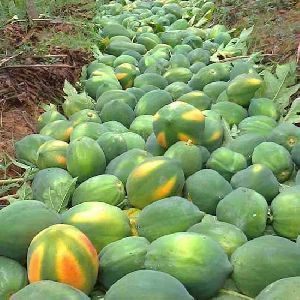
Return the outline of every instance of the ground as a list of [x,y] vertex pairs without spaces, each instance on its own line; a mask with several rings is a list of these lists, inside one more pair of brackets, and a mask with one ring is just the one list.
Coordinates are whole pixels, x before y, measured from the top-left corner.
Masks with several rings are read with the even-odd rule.
[[[84,1],[68,0],[51,1],[46,5],[42,0],[38,0],[38,12],[43,14],[43,19],[30,24],[21,18],[25,17],[20,14],[20,20],[12,19],[13,14],[19,14],[18,8],[13,8],[9,15],[0,15],[0,135],[0,153],[2,161],[0,165],[0,180],[18,176],[21,170],[15,167],[6,169],[7,156],[14,157],[14,142],[27,135],[35,132],[35,123],[38,116],[43,110],[42,104],[53,102],[59,105],[62,100],[62,87],[65,79],[73,83],[79,80],[81,67],[92,59],[91,46],[97,42],[97,34],[91,20],[95,6],[95,1],[89,0]],[[231,28],[236,28],[238,33],[242,28],[255,25],[251,41],[251,52],[256,51],[272,54],[268,59],[273,61],[282,62],[296,56],[300,37],[300,20],[299,15],[300,3],[288,0],[262,0],[258,1],[230,0],[217,0],[217,9],[214,22],[224,24]]]

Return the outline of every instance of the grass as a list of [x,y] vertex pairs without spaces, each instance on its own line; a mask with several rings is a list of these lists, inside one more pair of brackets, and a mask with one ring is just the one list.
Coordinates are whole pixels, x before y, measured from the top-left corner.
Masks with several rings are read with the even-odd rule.
[[230,28],[236,28],[237,34],[245,27],[249,27],[254,25],[254,30],[250,42],[250,52],[260,51],[266,53],[272,53],[278,56],[275,60],[282,62],[288,60],[291,56],[295,56],[297,47],[297,39],[296,34],[300,31],[299,11],[297,11],[296,1],[292,0],[251,0],[247,1],[241,0],[216,0],[217,8],[215,15],[215,22],[223,24]]

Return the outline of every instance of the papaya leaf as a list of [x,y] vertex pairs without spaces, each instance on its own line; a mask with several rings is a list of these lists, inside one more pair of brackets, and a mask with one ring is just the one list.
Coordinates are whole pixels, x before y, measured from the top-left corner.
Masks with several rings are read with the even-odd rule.
[[21,187],[17,190],[16,195],[12,196],[8,196],[8,200],[11,205],[13,202],[27,200],[33,199],[33,195],[31,187],[29,183],[25,182],[24,182]]
[[77,178],[75,178],[67,184],[65,183],[67,182],[61,182],[60,184],[56,185],[55,189],[52,189],[49,187],[50,188],[46,191],[46,195],[42,198],[46,199],[45,203],[48,208],[57,212],[59,212],[65,208],[67,207],[70,197],[74,190],[76,184]]
[[224,133],[224,137],[223,146],[225,146],[225,147],[233,141],[233,136],[232,138],[231,130],[229,124],[225,121],[226,120],[222,118],[223,127]]
[[287,116],[282,117],[281,120],[282,121],[290,123],[300,123],[300,98],[297,98],[292,102],[291,106],[286,115]]
[[102,57],[103,55],[98,46],[96,45],[92,45],[91,49],[92,51],[93,56],[96,60]]
[[63,90],[66,95],[70,96],[77,95],[77,92],[75,88],[66,80],[65,79]]
[[275,74],[272,74],[270,71],[266,70],[263,72],[265,84],[264,96],[273,100],[277,107],[280,113],[284,115],[285,114],[285,110],[290,104],[290,100],[291,96],[295,94],[300,88],[300,84],[293,85],[296,79],[296,66],[294,62],[293,62],[277,66]]

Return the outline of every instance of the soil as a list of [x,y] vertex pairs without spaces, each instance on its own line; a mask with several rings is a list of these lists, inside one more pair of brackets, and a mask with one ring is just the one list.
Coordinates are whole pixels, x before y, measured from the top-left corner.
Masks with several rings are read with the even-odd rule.
[[[0,164],[4,157],[5,153],[14,158],[14,142],[29,134],[36,133],[36,121],[38,117],[43,111],[41,104],[50,102],[58,104],[62,102],[62,89],[65,79],[72,83],[77,82],[80,76],[82,67],[91,59],[91,55],[84,50],[63,49],[49,46],[47,55],[37,56],[27,52],[15,51],[22,44],[29,41],[33,43],[44,37],[48,24],[39,25],[27,30],[21,25],[17,24],[9,24],[0,33],[4,38],[6,49],[14,49],[13,54],[8,61],[0,60]],[[53,27],[57,31],[72,32],[72,26],[68,24],[59,23],[50,25],[53,33]],[[5,177],[15,177],[20,170],[15,168],[9,168]],[[0,172],[0,180],[5,175]],[[14,57],[15,53],[22,53]]]

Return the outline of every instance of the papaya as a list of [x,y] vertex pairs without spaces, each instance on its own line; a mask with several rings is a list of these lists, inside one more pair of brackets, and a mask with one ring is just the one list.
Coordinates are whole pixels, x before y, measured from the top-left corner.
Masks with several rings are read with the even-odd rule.
[[208,161],[207,162],[207,167],[216,171],[222,175],[226,180],[230,180],[233,175],[239,171],[246,168],[247,166],[247,162],[245,158],[242,154],[235,152],[229,149],[224,147],[220,147],[213,152],[212,153]]
[[38,150],[42,144],[43,145],[46,141],[54,140],[52,137],[44,135],[38,134],[31,134],[24,137],[15,143],[15,151],[17,160],[28,165],[29,165],[33,166],[37,164],[38,154]]
[[193,91],[188,93],[187,93],[178,98],[177,100],[183,102],[193,105],[196,108],[202,111],[205,110],[210,109],[211,103],[212,102],[210,98],[203,92],[199,91]]
[[139,149],[144,150],[145,146],[145,140],[139,135],[135,133],[131,132],[126,132],[121,134],[123,138],[125,141],[127,150],[126,151],[133,149]]
[[81,137],[71,142],[68,148],[67,153],[67,168],[71,175],[78,178],[78,182],[82,182],[91,177],[105,173],[106,161],[105,155],[102,149],[96,141],[88,137]]
[[280,279],[272,283],[267,286],[259,293],[255,299],[258,300],[265,300],[282,299],[286,298],[287,299],[296,299],[299,295],[300,291],[299,287],[300,281],[300,276],[295,276],[297,277],[293,277]]
[[[179,54],[184,55],[185,58],[184,59],[185,61],[186,56],[189,52],[193,50],[193,48],[189,45],[184,44],[182,45],[176,45],[173,49],[173,54],[175,55]],[[172,56],[170,60],[171,66],[172,64]],[[188,59],[188,64],[190,64],[189,60]]]
[[203,165],[206,165],[206,163],[208,160],[210,156],[210,153],[204,146],[198,145],[198,149],[199,148],[201,152]]
[[140,88],[145,85],[152,85],[157,87],[160,89],[164,89],[168,84],[167,80],[165,78],[158,74],[150,73],[144,73],[146,74],[142,74],[136,77],[134,81],[134,86],[138,88]]
[[179,163],[184,173],[185,177],[187,177],[193,174],[198,171],[202,168],[202,155],[200,149],[189,141],[187,142],[180,141],[170,146],[164,154],[164,156],[175,160]]
[[127,128],[122,124],[120,122],[114,121],[109,121],[104,123],[103,124],[103,125],[106,130],[104,133],[108,131],[108,132],[121,133],[125,133],[129,132],[128,128]]
[[125,36],[129,38],[131,38],[132,37],[130,33],[126,28],[119,24],[109,24],[103,27],[101,34],[102,37],[108,37],[110,38],[114,36]]
[[280,185],[277,179],[269,168],[263,164],[253,164],[247,168],[236,173],[232,177],[230,182],[233,188],[235,189],[239,187],[243,187],[248,188],[254,190],[263,196],[270,204],[274,198],[279,194]]
[[[66,95],[65,100],[63,104],[62,103],[62,108],[65,116],[69,117],[75,113],[81,110],[85,109],[89,109],[93,110],[95,105],[93,99],[90,97],[84,92],[83,93],[72,95],[68,97]],[[88,82],[87,87],[90,89],[94,96],[96,96],[96,91],[98,87],[97,82],[97,80],[91,78],[86,81]]]
[[[280,237],[268,235],[256,238],[244,244],[235,251],[231,257],[231,262],[233,266],[233,272],[232,277],[239,290],[244,294],[250,297],[255,297],[268,285],[280,279],[290,277],[299,276],[300,270],[300,256],[299,247],[293,242],[287,239]],[[272,251],[272,259],[270,259],[270,254]],[[285,299],[287,296],[285,293]]]
[[132,64],[126,63],[125,63],[118,65],[115,69],[115,75],[116,77],[120,83],[123,89],[126,89],[133,86],[134,82],[134,80],[140,73],[137,67],[136,67]]
[[145,141],[146,141],[153,131],[153,116],[151,115],[141,115],[137,117],[136,117],[131,124],[129,129],[130,131],[135,133],[138,134],[143,137]]
[[284,146],[287,150],[291,151],[296,144],[300,142],[300,128],[292,124],[284,123],[282,123],[273,129],[269,137],[268,138],[269,141],[274,142],[277,144]]
[[68,145],[68,143],[58,140],[52,140],[45,142],[45,143],[39,147],[37,155],[38,156],[37,161],[37,165],[39,169],[43,169],[47,168],[56,167],[65,169],[67,168],[66,161],[66,156]]
[[230,102],[233,102],[240,105],[244,107],[248,107],[252,98],[254,97],[257,90],[262,86],[263,80],[258,76],[254,74],[241,74],[236,77],[231,81],[230,82],[226,90],[227,95]]
[[282,146],[272,142],[263,142],[254,149],[252,157],[252,161],[255,165],[257,163],[262,164],[268,167],[274,174],[279,182],[281,183],[288,180],[291,176],[294,169],[294,165],[290,154],[287,149]]
[[[170,58],[170,67],[173,68],[188,68],[190,67],[190,63],[188,59],[184,54],[178,53],[175,52],[171,57]],[[173,50],[175,51],[175,49]]]
[[73,130],[73,127],[71,122],[70,121],[62,120],[58,120],[47,124],[41,129],[40,134],[43,135],[49,136],[57,140],[61,140],[62,141],[67,142],[70,140],[70,136]]
[[218,102],[220,103],[213,104],[211,108],[214,111],[220,114],[229,125],[230,126],[235,125],[233,124],[237,125],[244,119],[248,116],[247,110],[245,109],[241,106],[235,103],[229,102]]
[[[152,242],[146,255],[145,265],[146,269],[161,271],[174,276],[183,283],[192,296],[196,299],[209,299],[222,287],[226,279],[232,271],[232,267],[222,247],[212,239],[206,236],[191,232],[181,232],[163,236]],[[164,256],[168,253],[168,259]]]
[[222,81],[216,81],[208,84],[203,87],[203,91],[206,95],[212,99],[212,100],[214,104],[217,100],[220,94],[225,91],[228,85],[228,82]]
[[203,43],[203,41],[201,37],[195,35],[195,34],[191,34],[187,36],[182,40],[182,44],[185,44],[190,45],[193,49],[197,49],[202,47]]
[[196,48],[189,52],[187,56],[189,60],[191,65],[192,65],[197,62],[200,62],[206,64],[204,65],[208,65],[210,61],[210,52],[204,49],[200,48]]
[[195,74],[198,73],[200,70],[201,69],[206,66],[206,64],[202,62],[196,62],[192,64],[190,68],[190,69],[194,75]]
[[119,180],[121,180],[124,185],[126,185],[127,179],[129,175],[132,171],[133,169],[152,156],[151,154],[143,150],[137,149],[132,149],[120,155],[111,161],[107,166],[105,172],[107,174],[115,175]]
[[110,43],[106,49],[107,53],[115,56],[119,56],[125,51],[132,50],[136,51],[142,55],[144,55],[147,51],[146,47],[143,45],[136,43],[124,41],[114,41]]
[[296,239],[300,235],[299,224],[299,219],[298,217],[300,209],[300,200],[299,202],[300,189],[298,185],[288,188],[283,191],[272,201],[271,206],[272,218],[273,220],[272,225],[276,233],[281,236],[291,239]]
[[97,140],[100,136],[108,131],[107,127],[103,124],[101,124],[97,122],[83,122],[79,124],[73,129],[73,130],[71,134],[70,139],[71,142],[77,139],[84,137],[88,137],[92,139]]
[[227,255],[231,256],[236,249],[241,246],[247,242],[247,238],[243,231],[234,225],[228,223],[217,221],[206,221],[202,220],[202,222],[194,225],[190,227],[187,231],[189,232],[193,232],[210,237],[221,245]]
[[103,108],[100,113],[100,117],[103,121],[104,122],[113,121],[117,121],[124,125],[125,127],[129,128],[130,124],[134,121],[135,117],[135,114],[131,107],[127,104],[119,100],[113,100],[106,103],[103,107]]
[[251,133],[261,135],[266,137],[269,136],[277,125],[276,121],[272,118],[267,116],[263,116],[259,115],[261,116],[254,116],[248,117],[244,119],[240,122],[238,126],[239,132],[240,135],[245,134],[249,134]]
[[17,292],[26,286],[28,283],[26,270],[21,264],[14,260],[0,255],[0,295],[1,299],[5,300],[10,299],[11,295]]
[[274,102],[271,100],[267,98],[253,98],[250,102],[249,109],[248,107],[249,116],[262,115],[264,115],[272,118],[276,120],[279,118],[279,113],[277,108]]
[[215,215],[217,205],[221,199],[223,199],[228,193],[232,192],[232,188],[228,181],[217,172],[213,170],[208,169],[204,169],[199,171],[188,177],[185,183],[184,190],[184,196],[198,207],[202,211],[206,213]]
[[[129,64],[135,66],[139,65],[138,64],[138,61],[133,57],[129,55],[125,55],[123,54],[119,56],[114,60],[113,67],[116,68],[120,65],[125,64]],[[116,76],[117,78],[119,77],[117,76]]]
[[168,84],[170,84],[174,82],[182,82],[186,83],[190,80],[192,76],[192,72],[187,68],[182,67],[179,67],[175,68],[170,68],[163,76],[168,82]]
[[192,88],[187,84],[183,82],[174,82],[170,84],[165,88],[165,91],[169,92],[171,95],[173,100],[175,101],[183,95],[188,93],[192,91]]
[[147,139],[145,146],[145,150],[152,154],[154,156],[161,156],[165,154],[166,149],[164,148],[159,144],[158,143],[156,137],[154,133],[152,133]]
[[112,68],[113,64],[113,63],[116,58],[116,56],[107,54],[105,54],[99,58],[98,59],[97,61],[100,63],[106,64],[107,66],[111,66]]
[[51,108],[40,115],[37,120],[37,131],[40,132],[43,127],[50,123],[54,121],[61,120],[66,120],[66,117],[57,111],[56,107],[51,107]]
[[219,47],[219,44],[208,40],[207,40],[203,42],[202,48],[209,51],[211,55],[215,53]]
[[153,130],[156,136],[158,142],[162,147],[167,148],[178,141],[190,141],[194,144],[199,144],[201,135],[203,134],[204,128],[204,122],[205,118],[201,111],[197,109],[193,106],[184,102],[177,101],[163,107],[155,114],[153,124]]
[[153,33],[147,32],[149,33],[144,33],[140,34],[137,38],[137,43],[144,45],[148,51],[154,48],[156,45],[161,44],[161,41],[159,37]]
[[230,73],[230,80],[232,80],[236,77],[243,74],[257,74],[257,73],[254,68],[252,63],[247,62],[243,61],[235,61],[237,62],[233,63],[233,67]]
[[89,122],[102,123],[102,122],[99,115],[98,114],[95,110],[88,109],[84,109],[82,110],[77,112],[70,116],[69,119],[72,123],[72,126],[75,127],[81,123],[85,122]]
[[232,224],[236,226],[242,230],[248,238],[254,238],[263,235],[266,226],[268,209],[268,205],[264,197],[251,189],[241,187],[234,190],[223,198],[218,204],[216,210],[216,215],[218,220],[224,222]]
[[138,102],[141,97],[145,94],[145,91],[140,88],[134,87],[130,87],[132,88],[127,88],[126,91],[127,92],[134,96],[136,98],[136,102]]
[[300,167],[300,143],[299,143],[297,144],[293,147],[293,148],[291,152],[291,156],[293,161],[298,168]]
[[151,242],[162,236],[177,232],[182,232],[187,230],[191,226],[201,221],[204,215],[196,206],[186,199],[174,195],[173,197],[165,198],[144,207],[138,216],[137,221],[138,234]]
[[[184,183],[184,174],[178,162],[165,157],[153,157],[155,158],[150,158],[140,164],[129,174],[126,185],[127,195],[129,203],[134,207],[141,209],[147,205],[158,200],[181,193]],[[147,194],[143,193],[146,188],[148,190]]]
[[146,300],[158,299],[171,300],[193,300],[193,297],[190,295],[181,282],[174,277],[164,272],[155,271],[149,270],[137,270],[139,271],[132,272],[126,275],[114,284],[111,287],[108,291],[105,296],[105,300],[112,300],[116,299],[129,300],[136,298]]
[[172,99],[171,95],[167,92],[163,90],[155,90],[148,92],[141,97],[138,102],[135,108],[135,112],[137,116],[144,115],[154,115],[159,109],[168,104],[172,103]]
[[101,263],[101,267],[99,275],[99,281],[107,290],[116,282],[126,275],[130,273],[144,268],[144,263],[147,250],[150,244],[144,237],[127,237],[111,243],[104,247],[101,251],[99,256],[99,260]]

